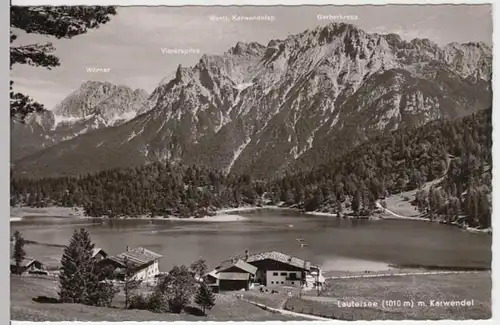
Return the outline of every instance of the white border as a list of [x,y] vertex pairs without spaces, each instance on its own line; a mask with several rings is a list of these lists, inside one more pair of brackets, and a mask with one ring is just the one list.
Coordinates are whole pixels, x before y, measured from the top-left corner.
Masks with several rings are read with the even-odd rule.
[[[489,4],[493,3],[493,19],[499,19],[499,11],[494,1],[486,1],[468,0],[464,1],[412,0],[385,1],[381,0],[340,0],[311,0],[307,1],[291,0],[241,0],[237,1],[221,0],[132,0],[111,1],[86,0],[11,0],[12,5],[24,6],[29,5],[108,5],[131,6],[225,6],[237,5],[270,6],[277,5],[288,6],[311,5],[374,5],[397,4]],[[452,321],[446,320],[438,321],[442,324],[495,324],[500,314],[500,305],[499,284],[495,280],[499,278],[496,273],[498,261],[495,257],[497,250],[497,232],[493,231],[493,250],[492,266],[493,287],[492,298],[492,319],[481,321]],[[500,198],[495,199],[498,193],[496,189],[498,181],[496,162],[499,157],[496,153],[500,150],[498,142],[499,138],[498,131],[494,124],[493,131],[493,204],[492,211],[494,216],[500,207]],[[7,169],[9,165],[10,141],[9,123],[9,106],[9,102],[1,112],[5,115],[1,122],[6,123],[5,127],[0,127],[0,132],[3,133],[0,149],[4,151],[3,157],[8,157],[5,166],[5,179],[9,177]],[[500,60],[496,54],[500,49],[499,40],[496,24],[493,23],[493,90],[497,80],[497,67],[500,63]],[[9,195],[7,185],[4,185],[1,194],[5,203],[3,222],[7,223],[7,216],[10,212],[7,204]],[[86,324],[115,325],[115,322],[44,322],[44,324],[54,324],[69,325]],[[137,324],[164,325],[168,322],[122,322],[118,324]],[[357,323],[373,325],[382,324],[390,321],[356,321]],[[11,324],[26,325],[40,324],[35,322],[12,321]],[[8,28],[3,30],[2,37],[6,37],[2,43],[8,45]],[[499,97],[493,93],[493,107],[498,106]],[[8,89],[8,80],[2,80],[2,89]],[[331,320],[336,324],[352,324],[352,322]],[[9,304],[7,299],[2,300],[7,303],[7,315],[10,320]],[[492,229],[496,227],[496,217],[492,217]],[[254,322],[225,322],[231,324],[256,323]],[[422,321],[400,321],[399,323],[416,323]],[[8,247],[6,238],[10,236],[4,236],[4,247]],[[221,322],[202,322],[202,324],[218,324]],[[282,322],[270,321],[265,324],[279,324]],[[498,114],[493,109],[493,122]],[[301,324],[302,322],[291,321],[287,324]],[[3,23],[7,24],[9,19],[0,19]],[[8,14],[9,10],[1,10],[2,14]],[[180,324],[189,324],[192,322],[176,322]],[[1,1],[2,5],[8,5],[6,1]],[[8,93],[4,98],[8,101]],[[314,321],[307,321],[308,325]],[[9,282],[5,287],[9,287]],[[4,68],[8,66],[5,63]]]
[[372,0],[307,0],[303,1],[295,0],[206,0],[130,0],[110,1],[86,0],[12,0],[10,4],[19,6],[28,5],[109,5],[132,6],[225,6],[229,6],[233,5],[240,6],[244,5],[263,6],[274,6],[278,5],[287,6],[314,5],[375,5],[398,4],[488,4],[494,1],[468,0]]

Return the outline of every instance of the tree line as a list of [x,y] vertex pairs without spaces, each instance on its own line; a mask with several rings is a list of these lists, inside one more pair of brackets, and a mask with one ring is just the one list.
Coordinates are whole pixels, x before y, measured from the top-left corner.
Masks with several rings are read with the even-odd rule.
[[209,170],[202,167],[193,166],[189,167],[175,166],[169,163],[154,163],[134,168],[106,170],[95,174],[78,177],[69,177],[38,179],[11,179],[11,206],[24,205],[35,207],[57,206],[72,207],[78,206],[83,207],[87,216],[92,217],[99,217],[106,216],[112,218],[126,216],[132,217],[145,216],[175,216],[184,217],[195,216],[200,217],[213,214],[215,210],[224,207],[236,207],[242,205],[253,205],[258,204],[258,197],[263,195],[263,187],[246,176],[225,175],[221,172]]
[[[50,205],[84,207],[86,214],[91,217],[150,216],[203,216],[213,214],[215,210],[226,207],[267,204],[290,206],[309,211],[327,211],[341,214],[348,213],[358,216],[370,214],[376,209],[376,202],[394,194],[418,189],[418,198],[410,202],[429,218],[439,218],[451,222],[459,220],[476,227],[489,227],[491,223],[491,196],[492,130],[491,108],[460,119],[433,121],[422,126],[402,129],[383,136],[378,136],[311,170],[291,173],[269,179],[253,179],[252,175],[225,174],[199,166],[184,166],[158,162],[135,168],[114,169],[77,177],[65,177],[41,179],[11,179],[11,205],[25,205],[39,207]],[[425,183],[440,180],[430,189],[424,187]]]

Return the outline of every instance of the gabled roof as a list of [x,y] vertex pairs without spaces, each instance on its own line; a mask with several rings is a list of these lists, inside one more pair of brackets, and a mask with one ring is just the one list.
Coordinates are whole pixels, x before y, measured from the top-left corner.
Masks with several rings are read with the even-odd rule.
[[223,273],[218,273],[218,279],[221,280],[249,280],[249,276],[251,276],[247,273],[243,273],[227,272],[221,272]]
[[92,253],[92,257],[94,257],[100,253],[101,252],[103,252],[105,256],[106,255],[108,254],[101,248],[97,248],[99,247],[95,248],[94,248]]
[[257,269],[258,268],[240,259],[231,259],[233,260],[229,260],[222,262],[220,266],[216,269],[218,273],[223,272],[228,269],[232,267],[236,267],[250,274],[255,275]]
[[[25,258],[21,263],[20,267],[29,267],[32,263],[37,262],[41,264],[44,264],[33,258]],[[10,265],[14,266],[16,265],[16,261],[13,259],[10,260]]]
[[205,274],[205,276],[210,276],[217,279],[218,278],[217,269],[216,271],[215,269]]
[[130,249],[129,251],[107,258],[125,267],[127,261],[132,268],[139,267],[159,259],[163,256],[141,247]]
[[245,262],[250,263],[265,260],[267,259],[277,261],[286,264],[291,265],[295,267],[307,270],[311,269],[310,268],[310,262],[306,261],[302,259],[285,254],[280,252],[274,251],[269,251],[271,252],[266,252],[249,255]]

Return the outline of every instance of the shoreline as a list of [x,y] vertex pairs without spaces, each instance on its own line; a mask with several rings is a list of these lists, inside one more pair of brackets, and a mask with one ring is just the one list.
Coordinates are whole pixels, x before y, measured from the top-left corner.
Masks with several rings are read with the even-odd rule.
[[[236,214],[238,212],[248,212],[264,210],[284,210],[300,212],[306,215],[318,216],[332,218],[341,218],[335,213],[316,211],[311,211],[305,212],[300,209],[275,205],[265,205],[261,206],[247,206],[232,208],[224,208],[215,211],[215,215],[210,216],[198,217],[157,216],[153,217],[146,216],[132,217],[118,217],[117,220],[152,220],[175,221],[198,222],[232,222],[249,220],[247,216]],[[109,220],[113,220],[107,217],[97,218],[90,218],[85,216],[83,208],[79,207],[74,208],[53,206],[44,208],[22,207],[11,207],[10,222],[19,222],[31,218],[43,217],[62,218],[100,219]],[[492,234],[492,228],[480,229],[460,225],[456,223],[447,223],[440,220],[417,217],[401,216],[385,208],[378,202],[376,206],[391,216],[371,216],[358,218],[363,220],[387,220],[416,221],[438,223],[445,225],[454,226],[461,230],[479,234]],[[346,216],[341,219],[358,219],[357,217]]]
[[58,218],[77,218],[88,219],[84,214],[83,208],[79,207],[69,208],[71,207],[60,207],[54,206],[41,208],[27,207],[14,207],[10,206],[10,222],[16,222],[20,221],[25,220],[25,218],[47,217]]
[[[219,214],[212,216],[198,217],[189,217],[185,218],[172,216],[162,217],[164,216],[151,217],[145,216],[134,218],[136,217],[121,217],[115,219],[122,220],[151,220],[172,221],[195,222],[228,222],[243,221],[248,219],[247,217],[235,214]],[[112,220],[114,219],[106,218],[106,220]]]
[[451,226],[457,227],[461,230],[466,231],[471,233],[486,234],[492,234],[492,228],[483,228],[485,229],[474,228],[467,225],[462,225],[458,223],[454,222],[449,223],[442,220],[436,219],[431,219],[417,216],[413,217],[400,215],[382,206],[378,200],[376,203],[377,208],[379,208],[392,216],[381,216],[381,219],[390,220],[408,220],[428,222],[441,224]]

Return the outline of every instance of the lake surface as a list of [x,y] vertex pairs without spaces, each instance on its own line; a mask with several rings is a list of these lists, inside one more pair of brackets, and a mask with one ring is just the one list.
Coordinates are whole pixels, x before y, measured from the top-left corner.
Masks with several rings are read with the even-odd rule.
[[[74,230],[82,227],[88,229],[95,244],[111,254],[124,252],[128,244],[132,247],[141,246],[163,255],[160,261],[160,271],[169,271],[173,265],[189,264],[202,256],[211,268],[217,266],[219,262],[248,251],[252,253],[275,250],[301,257],[321,266],[324,271],[355,271],[385,269],[390,264],[415,264],[466,267],[490,267],[492,236],[466,232],[454,227],[429,222],[392,220],[353,220],[330,217],[306,215],[291,211],[260,210],[255,212],[237,213],[248,218],[242,221],[230,222],[210,222],[159,220],[101,220],[95,221],[83,219],[40,217],[26,217],[21,222],[11,222],[11,231],[20,230],[25,239],[41,243],[67,245]],[[62,248],[40,245],[26,245],[27,254],[50,264],[56,264],[62,253]],[[297,240],[300,236],[308,246],[302,247]]]

